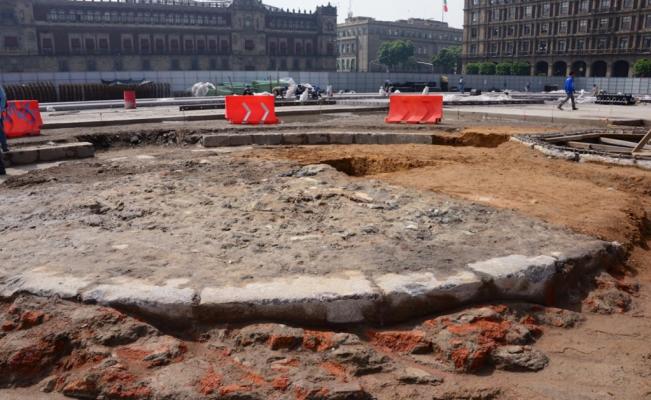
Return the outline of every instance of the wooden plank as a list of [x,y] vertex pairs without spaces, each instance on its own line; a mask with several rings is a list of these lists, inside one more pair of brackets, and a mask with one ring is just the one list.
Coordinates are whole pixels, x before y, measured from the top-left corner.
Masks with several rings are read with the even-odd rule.
[[606,137],[618,139],[636,139],[641,138],[645,135],[642,133],[630,133],[626,134],[608,133],[588,133],[584,134],[580,134],[560,136],[556,136],[543,138],[544,141],[551,143],[555,143],[569,141],[580,141],[588,139],[593,139],[602,137]]
[[635,148],[633,151],[633,153],[638,153],[645,149],[646,144],[650,141],[651,141],[651,128],[640,142]]
[[601,137],[604,133],[590,133],[586,134],[570,135],[554,137],[547,137],[542,139],[545,141],[551,143],[565,142],[574,141],[579,141],[588,139],[592,139]]
[[615,146],[596,144],[591,143],[579,142],[571,141],[573,142],[568,142],[568,145],[575,148],[587,150],[592,150],[608,152],[615,153],[623,153],[630,154],[631,150],[630,148]]
[[601,137],[605,137],[617,139],[625,139],[623,140],[630,139],[637,140],[642,138],[646,134],[642,133],[632,133],[620,134],[612,133],[614,134],[608,133],[604,133]]
[[[639,144],[636,142],[632,142],[624,140],[613,139],[609,138],[601,137],[600,140],[601,142],[609,145],[613,145],[632,148],[634,148]],[[645,146],[645,148],[643,149],[651,150],[651,146]]]

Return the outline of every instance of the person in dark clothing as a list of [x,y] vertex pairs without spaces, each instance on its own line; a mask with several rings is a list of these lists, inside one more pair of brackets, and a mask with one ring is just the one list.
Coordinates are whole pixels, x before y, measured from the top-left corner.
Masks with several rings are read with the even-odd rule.
[[6,95],[1,85],[0,87],[0,149],[1,147],[0,156],[0,175],[6,175],[6,172],[3,160],[3,153],[9,152],[6,136],[4,131],[3,122],[7,102]]
[[571,101],[573,110],[579,110],[576,106],[574,94],[575,93],[574,76],[574,71],[571,71],[568,78],[566,79],[564,88],[567,96],[558,106],[558,110],[563,110],[563,105],[567,103],[570,99]]

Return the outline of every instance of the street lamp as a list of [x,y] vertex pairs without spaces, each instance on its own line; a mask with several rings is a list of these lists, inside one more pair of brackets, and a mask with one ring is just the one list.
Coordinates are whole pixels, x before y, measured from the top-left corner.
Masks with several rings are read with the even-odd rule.
[[420,61],[416,61],[417,64],[420,64],[430,66],[432,69],[432,73],[435,73],[435,67],[433,63],[429,63]]

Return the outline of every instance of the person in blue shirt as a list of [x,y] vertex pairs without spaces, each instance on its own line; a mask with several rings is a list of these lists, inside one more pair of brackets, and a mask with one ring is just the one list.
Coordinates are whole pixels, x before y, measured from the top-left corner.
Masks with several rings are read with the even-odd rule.
[[574,94],[575,93],[574,76],[575,75],[574,71],[571,71],[568,78],[566,79],[564,89],[566,93],[566,97],[558,106],[558,110],[563,110],[563,105],[567,103],[570,99],[571,101],[573,110],[579,110],[576,106]]
[[7,100],[6,95],[1,85],[0,88],[0,146],[2,151],[0,153],[0,175],[6,175],[3,159],[2,153],[5,152],[5,153],[9,151],[6,136],[4,132],[3,121],[4,115],[6,110]]

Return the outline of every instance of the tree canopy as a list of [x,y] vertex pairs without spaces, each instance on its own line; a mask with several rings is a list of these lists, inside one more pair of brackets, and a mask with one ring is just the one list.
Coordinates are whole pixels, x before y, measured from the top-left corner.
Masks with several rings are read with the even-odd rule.
[[432,58],[432,64],[442,73],[455,73],[458,65],[461,53],[461,47],[455,46],[456,47],[445,48],[439,51],[439,53]]
[[379,62],[385,65],[391,69],[395,66],[407,63],[414,54],[414,47],[413,42],[401,40],[396,40],[394,41],[384,42],[380,47],[378,54]]
[[651,77],[651,59],[640,59],[635,63],[634,68],[635,75],[638,77]]

